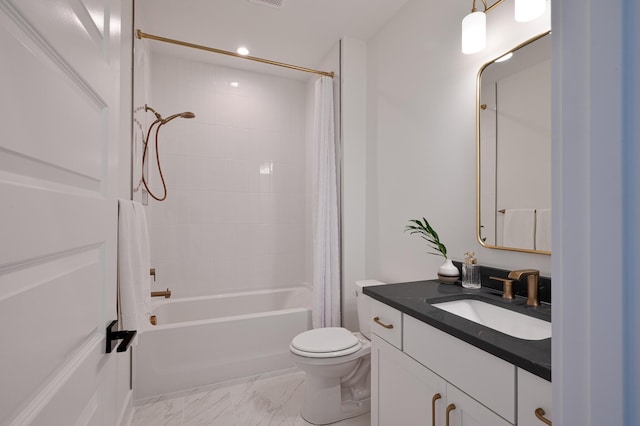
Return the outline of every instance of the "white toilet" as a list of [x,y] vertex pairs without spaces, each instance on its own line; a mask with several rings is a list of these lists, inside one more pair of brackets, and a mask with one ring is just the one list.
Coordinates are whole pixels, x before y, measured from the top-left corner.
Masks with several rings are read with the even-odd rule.
[[293,338],[290,348],[294,363],[306,373],[305,382],[305,397],[301,415],[307,422],[318,425],[325,425],[370,412],[370,361],[371,299],[362,292],[364,286],[385,284],[374,280],[356,281],[356,296],[358,317],[360,332],[353,332],[341,327],[329,327],[310,330],[302,333]]

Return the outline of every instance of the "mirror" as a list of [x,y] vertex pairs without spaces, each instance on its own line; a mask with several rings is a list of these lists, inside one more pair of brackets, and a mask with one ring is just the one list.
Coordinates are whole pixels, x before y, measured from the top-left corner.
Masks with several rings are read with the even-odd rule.
[[[477,81],[477,238],[482,245],[490,248],[547,254],[551,254],[551,122],[550,106],[551,84],[551,33],[544,33],[518,46],[498,59],[484,65],[479,71]],[[511,58],[500,61],[511,53]]]

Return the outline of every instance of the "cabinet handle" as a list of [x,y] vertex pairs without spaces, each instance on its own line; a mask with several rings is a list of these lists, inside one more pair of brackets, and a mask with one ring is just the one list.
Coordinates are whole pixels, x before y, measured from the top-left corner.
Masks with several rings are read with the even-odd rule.
[[432,401],[432,426],[436,426],[436,402],[437,400],[442,398],[441,394],[439,393],[437,393],[433,396]]
[[393,329],[393,325],[391,324],[385,324],[381,322],[379,317],[374,317],[373,320],[376,323],[387,329]]
[[448,405],[446,409],[446,426],[449,426],[450,424],[450,412],[456,409],[456,408],[455,404],[452,403]]
[[538,419],[544,423],[549,426],[552,426],[552,421],[546,418],[544,409],[540,408],[537,408],[535,411],[535,415]]

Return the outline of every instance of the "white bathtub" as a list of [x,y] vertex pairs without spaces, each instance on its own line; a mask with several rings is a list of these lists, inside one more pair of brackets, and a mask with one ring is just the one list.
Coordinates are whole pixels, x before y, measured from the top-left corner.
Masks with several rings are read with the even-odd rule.
[[306,286],[266,291],[258,291],[179,299],[156,302],[154,310],[158,324],[140,332],[138,345],[134,349],[135,399],[141,399],[229,380],[293,367],[289,354],[289,343],[295,335],[311,328],[311,292]]

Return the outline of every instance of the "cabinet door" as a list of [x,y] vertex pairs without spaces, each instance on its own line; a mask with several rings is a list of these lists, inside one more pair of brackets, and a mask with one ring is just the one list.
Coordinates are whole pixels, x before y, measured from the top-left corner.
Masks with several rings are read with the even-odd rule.
[[[392,426],[396,425],[409,426],[423,425],[428,426],[444,425],[444,410],[446,398],[446,382],[426,368],[376,335],[372,337],[372,426]],[[437,418],[433,418],[432,405],[435,406]]]
[[525,426],[545,426],[544,421],[536,417],[536,410],[542,409],[543,413],[539,411],[539,414],[550,421],[552,418],[552,385],[551,383],[524,370],[518,368],[518,425]]
[[513,425],[469,396],[452,385],[447,383],[447,406],[445,409],[445,416],[449,416],[449,426],[511,426]]
[[407,315],[403,315],[403,350],[407,354],[436,373],[441,377],[512,423],[516,424],[516,397],[515,393],[516,373],[516,367],[511,364],[442,331]]

